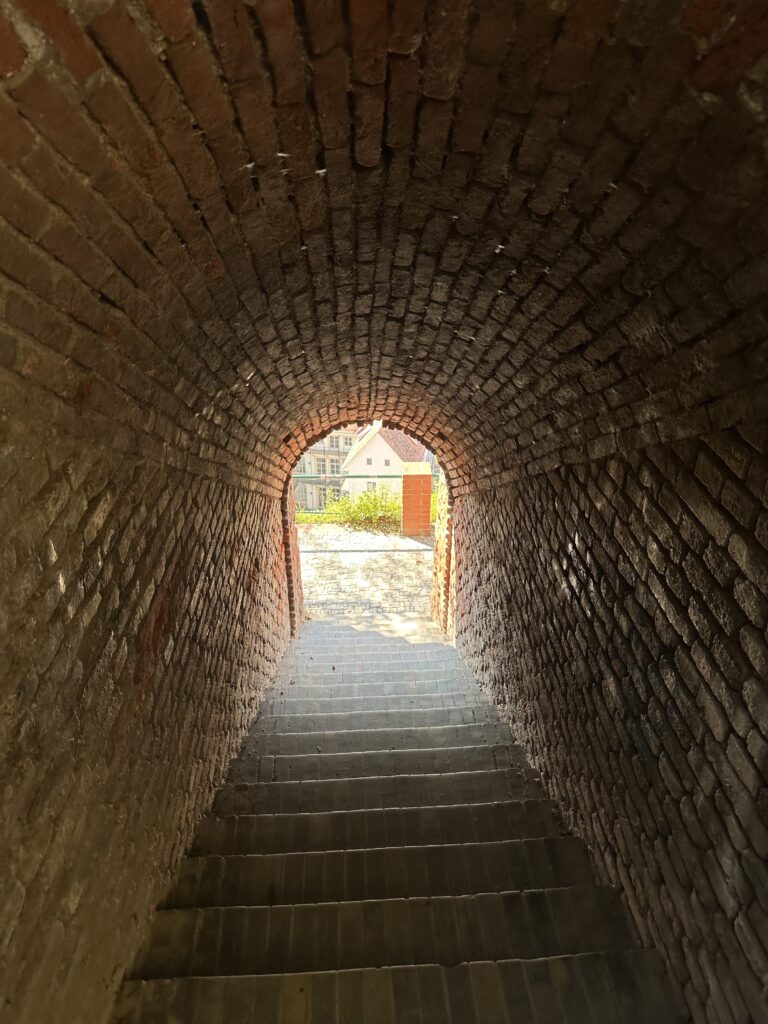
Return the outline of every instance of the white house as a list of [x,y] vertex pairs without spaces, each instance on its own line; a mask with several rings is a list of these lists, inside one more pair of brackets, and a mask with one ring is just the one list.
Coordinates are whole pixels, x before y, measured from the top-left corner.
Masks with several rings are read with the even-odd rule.
[[[422,444],[401,431],[384,427],[380,420],[359,429],[356,442],[342,464],[342,491],[353,496],[365,491],[386,487],[398,495],[402,490],[402,466],[404,462],[426,461],[428,452]],[[396,477],[393,479],[365,479],[379,475]]]

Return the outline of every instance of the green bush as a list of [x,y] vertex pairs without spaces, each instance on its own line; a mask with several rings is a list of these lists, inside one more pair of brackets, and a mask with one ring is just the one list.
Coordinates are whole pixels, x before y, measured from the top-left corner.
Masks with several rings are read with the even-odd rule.
[[401,517],[401,499],[399,495],[390,491],[385,487],[380,487],[375,491],[365,491],[353,497],[347,494],[329,500],[322,512],[299,511],[296,516],[297,523],[322,523],[341,524],[354,529],[388,533],[399,532]]
[[[335,499],[329,499],[323,511],[298,510],[296,514],[296,522],[300,524],[322,524],[326,523],[344,525],[354,529],[390,533],[399,531],[401,519],[401,497],[381,485],[375,492],[365,491],[354,497],[344,494]],[[438,495],[436,490],[432,492],[430,504],[430,521],[433,525],[436,520]]]

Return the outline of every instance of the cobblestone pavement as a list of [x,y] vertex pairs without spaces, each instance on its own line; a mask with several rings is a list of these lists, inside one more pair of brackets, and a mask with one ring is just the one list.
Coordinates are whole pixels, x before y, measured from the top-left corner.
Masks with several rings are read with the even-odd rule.
[[430,544],[403,537],[353,530],[337,525],[302,525],[298,527],[306,618],[315,619],[391,614],[428,615],[433,557]]

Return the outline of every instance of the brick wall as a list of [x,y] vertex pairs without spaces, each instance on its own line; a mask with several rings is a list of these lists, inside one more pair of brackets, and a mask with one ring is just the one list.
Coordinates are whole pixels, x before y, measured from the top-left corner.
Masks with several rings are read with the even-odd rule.
[[281,502],[281,512],[283,535],[283,543],[286,571],[287,597],[290,629],[293,636],[298,636],[304,617],[304,600],[301,573],[301,565],[298,532],[296,521],[296,501],[293,482],[289,477]]
[[763,1019],[768,942],[768,643],[768,431],[756,428],[708,435],[704,438],[553,472],[457,500],[454,513],[457,548],[457,629],[460,647],[496,698],[504,703],[515,728],[575,829],[586,838],[606,877],[622,887],[643,940],[660,946],[698,1021],[747,1022]]
[[108,437],[78,438],[42,434],[28,418],[4,421],[2,461],[5,494],[2,523],[2,775],[4,788],[0,850],[3,872],[0,941],[3,1003],[0,1020],[23,1024],[63,1020],[96,1022],[109,1011],[111,996],[142,935],[152,906],[160,898],[274,669],[287,638],[287,601],[279,501],[142,457],[110,450]]
[[[622,877],[648,933],[669,953],[698,1013],[716,952],[727,950],[751,999],[741,948],[761,974],[763,886],[750,858],[763,806],[752,769],[763,765],[757,710],[765,539],[764,520],[753,515],[755,454],[745,470],[701,439],[732,431],[749,453],[767,413],[766,15],[760,4],[679,0],[392,1],[313,2],[0,0],[0,501],[3,586],[0,615],[3,778],[11,780],[2,837],[11,866],[0,909],[6,1018],[74,1020],[90,999],[88,1024],[103,1015],[147,913],[288,635],[281,494],[300,452],[337,425],[379,418],[420,438],[440,459],[457,502],[453,565],[477,605],[475,622],[457,612],[465,645],[486,679],[538,679],[519,721],[542,764],[586,763],[587,736],[562,735],[543,753],[555,706],[536,697],[576,665],[580,686],[627,676],[640,688],[624,718],[657,730],[686,746],[686,726],[713,766],[737,775],[691,808],[665,758],[647,798],[659,836],[671,834],[656,807],[678,806],[685,822],[721,821],[738,856],[704,831],[690,836],[723,913],[700,939],[693,926],[705,897],[676,898],[664,845],[629,804],[609,835],[599,815],[619,814],[614,783],[593,777],[589,793],[558,788],[605,861]],[[683,703],[686,685],[674,682],[686,649],[732,727],[707,700],[686,718],[656,695],[644,658]],[[662,508],[673,491],[686,509],[667,544],[649,539],[663,516],[633,511],[641,483]],[[604,645],[587,644],[615,587],[621,604],[609,674]],[[590,589],[574,532],[600,557],[600,578]],[[712,996],[706,1019],[745,1020]],[[740,825],[742,786],[760,813]],[[648,764],[623,753],[621,779]],[[562,548],[568,574],[551,563]]]
[[453,637],[455,630],[455,599],[456,591],[455,568],[455,553],[452,523],[452,510],[449,493],[444,476],[441,476],[437,491],[437,502],[434,532],[433,567],[430,597],[430,609],[433,619],[449,637]]

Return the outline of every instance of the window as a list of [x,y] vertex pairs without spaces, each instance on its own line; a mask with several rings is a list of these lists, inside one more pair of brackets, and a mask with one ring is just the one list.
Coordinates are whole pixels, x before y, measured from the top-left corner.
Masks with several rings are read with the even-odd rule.
[[332,498],[334,499],[338,499],[340,495],[340,488],[336,486],[332,486],[330,489]]
[[372,461],[373,461],[371,457],[368,457],[366,460],[366,464],[370,466],[371,464],[372,466]]
[[384,462],[385,467],[389,467],[390,465],[390,461],[389,459],[385,459]]
[[329,441],[329,445],[330,449],[338,451],[340,446],[339,439],[338,435],[331,435]]
[[354,437],[348,435],[343,438],[343,444],[345,449],[349,449],[353,447]]
[[337,457],[330,457],[330,475],[338,475],[340,471],[340,459]]
[[321,508],[325,507],[327,499],[327,487],[320,487],[317,489],[319,500],[319,504]]
[[320,474],[325,474],[326,470],[326,461],[325,457],[316,457],[315,464],[316,472]]
[[376,490],[376,486],[377,486],[375,481],[368,481],[367,484],[367,491],[371,492],[375,492]]

